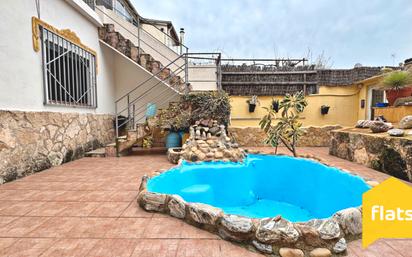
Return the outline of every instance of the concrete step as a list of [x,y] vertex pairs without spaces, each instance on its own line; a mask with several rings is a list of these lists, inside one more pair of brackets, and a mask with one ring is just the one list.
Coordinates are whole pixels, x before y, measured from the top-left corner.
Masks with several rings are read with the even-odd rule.
[[167,150],[167,148],[165,147],[156,147],[148,148],[136,147],[132,147],[130,152],[129,155],[143,155],[160,154],[166,154]]
[[105,148],[98,148],[96,149],[85,153],[85,157],[105,157],[106,155],[106,153]]

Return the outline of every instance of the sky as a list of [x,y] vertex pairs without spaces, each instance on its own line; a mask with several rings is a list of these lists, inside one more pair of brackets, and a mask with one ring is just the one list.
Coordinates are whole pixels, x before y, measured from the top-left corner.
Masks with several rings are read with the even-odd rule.
[[135,6],[140,15],[146,18],[163,19],[172,21],[177,31],[182,27],[186,30],[185,43],[189,48],[191,52],[222,52],[226,58],[309,58],[314,62],[322,54],[328,66],[335,68],[352,68],[357,62],[365,66],[385,66],[396,65],[408,58],[412,57],[412,0],[264,0],[131,0]]

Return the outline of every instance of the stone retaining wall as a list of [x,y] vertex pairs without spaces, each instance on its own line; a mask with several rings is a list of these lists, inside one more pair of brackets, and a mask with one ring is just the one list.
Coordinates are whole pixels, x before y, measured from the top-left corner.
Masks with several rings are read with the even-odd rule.
[[340,129],[342,130],[331,131],[332,141],[329,151],[330,154],[341,158],[365,165],[369,167],[383,172],[395,177],[412,182],[412,139],[404,137],[397,138],[388,136],[386,133],[381,133],[373,134],[365,132],[361,132],[354,129]]
[[[314,127],[316,126],[305,127],[305,133],[298,142],[298,146],[305,147],[330,147],[331,131],[342,128],[342,126],[338,125],[329,125],[331,126]],[[254,127],[229,127],[229,132],[231,136],[235,139],[240,146],[249,147],[268,146],[263,143],[266,137],[264,132],[260,128]]]
[[82,157],[85,152],[102,146],[114,140],[113,119],[111,115],[80,114],[74,113],[46,112],[34,112],[8,111],[0,110],[0,184],[58,165]]

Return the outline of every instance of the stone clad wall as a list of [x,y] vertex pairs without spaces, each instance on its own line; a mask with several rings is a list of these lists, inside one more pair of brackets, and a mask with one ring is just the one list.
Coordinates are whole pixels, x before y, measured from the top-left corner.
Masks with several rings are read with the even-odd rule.
[[[338,125],[332,125],[328,126],[318,127],[312,126],[304,128],[305,132],[299,141],[297,146],[306,147],[330,147],[331,131],[333,130],[343,128]],[[232,137],[236,139],[239,145],[245,147],[251,147],[268,146],[263,143],[266,137],[264,132],[260,128],[254,127],[229,127],[229,132]]]
[[358,163],[362,164],[390,175],[408,181],[412,181],[412,139],[404,137],[400,138],[391,137],[381,133],[377,134],[364,133],[347,129],[332,131],[332,141],[329,152],[332,155]]
[[0,184],[21,177],[82,157],[86,151],[100,147],[114,140],[113,119],[111,115],[84,114],[72,113],[48,112],[34,112],[8,111],[0,110]]

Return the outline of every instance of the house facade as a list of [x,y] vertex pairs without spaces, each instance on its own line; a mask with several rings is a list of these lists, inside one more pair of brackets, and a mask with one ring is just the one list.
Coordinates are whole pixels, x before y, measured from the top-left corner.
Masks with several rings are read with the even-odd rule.
[[[1,34],[9,36],[1,38],[0,56],[0,184],[31,173],[81,157],[88,151],[115,141],[116,128],[114,120],[115,115],[124,116],[134,123],[143,118],[148,104],[156,104],[158,108],[166,107],[170,101],[175,101],[184,90],[185,62],[175,48],[180,48],[180,43],[175,30],[170,22],[164,22],[166,32],[156,28],[159,24],[139,16],[129,1],[123,0],[88,1],[78,0],[41,0],[23,0],[0,3],[2,20]],[[163,38],[173,38],[174,48],[170,47]]]
[[[285,93],[292,93],[299,90],[305,90],[308,105],[301,117],[301,121],[304,126],[326,126],[331,125],[354,126],[359,119],[373,119],[372,111],[377,101],[382,102],[386,101],[383,91],[374,90],[382,76],[382,67],[361,67],[349,69],[315,69],[308,66],[298,66],[290,68],[281,67],[263,71],[246,71],[257,67],[243,65],[241,70],[235,71],[235,66],[227,66],[223,68],[223,89],[231,95],[232,104],[231,127],[259,127],[259,122],[266,112],[262,107],[270,107],[273,100],[280,100]],[[259,102],[254,112],[249,112],[247,101],[253,95],[257,95]],[[321,106],[329,106],[328,114],[321,114]],[[374,94],[376,99],[371,99]]]
[[[266,70],[256,70],[256,65],[233,65],[233,60],[223,60],[220,53],[192,53],[184,43],[184,31],[175,29],[171,21],[143,18],[129,0],[23,0],[0,2],[1,25],[0,64],[0,184],[54,166],[82,157],[89,150],[110,145],[119,153],[119,147],[129,148],[138,138],[136,127],[145,120],[149,107],[166,108],[172,103],[179,100],[181,95],[189,92],[223,90],[229,93],[232,106],[231,127],[250,128],[248,134],[259,134],[258,124],[265,111],[257,107],[255,112],[248,112],[247,100],[253,95],[258,95],[260,107],[270,106],[273,99],[279,99],[284,93],[305,90],[309,104],[303,115],[302,121],[305,126],[317,126],[330,125],[353,126],[358,119],[370,119],[373,115],[371,106],[384,98],[373,90],[381,77],[381,69],[364,67],[345,70],[315,70],[311,68],[296,66],[289,70],[277,68]],[[328,114],[321,114],[320,109],[323,104],[331,107]],[[128,132],[125,140],[119,129],[126,128]],[[253,145],[260,145],[262,140],[257,137]]]

